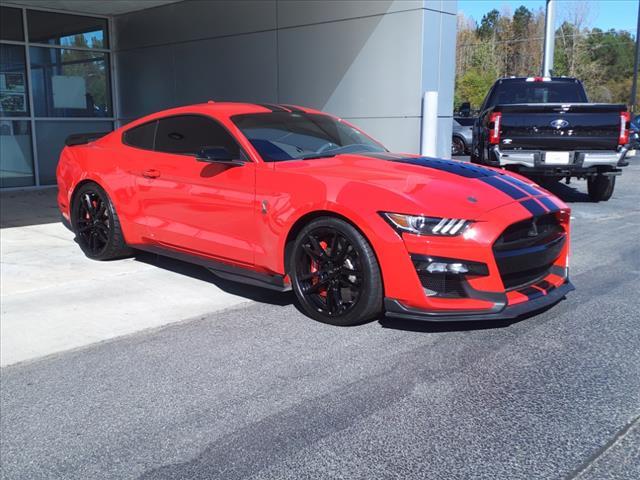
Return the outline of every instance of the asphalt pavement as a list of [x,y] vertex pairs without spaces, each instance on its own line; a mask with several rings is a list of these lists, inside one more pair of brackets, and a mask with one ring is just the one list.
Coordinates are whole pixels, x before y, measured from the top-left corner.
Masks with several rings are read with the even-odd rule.
[[[380,320],[356,327],[340,328],[317,323],[299,313],[290,294],[275,294],[211,280],[232,293],[259,301],[37,360],[2,368],[0,380],[0,450],[3,479],[300,479],[305,478],[384,479],[640,479],[640,160],[636,160],[619,179],[612,201],[595,204],[587,201],[584,181],[553,188],[574,209],[571,274],[577,290],[551,309],[513,323],[437,324]],[[181,263],[159,259],[160,267],[181,271]]]

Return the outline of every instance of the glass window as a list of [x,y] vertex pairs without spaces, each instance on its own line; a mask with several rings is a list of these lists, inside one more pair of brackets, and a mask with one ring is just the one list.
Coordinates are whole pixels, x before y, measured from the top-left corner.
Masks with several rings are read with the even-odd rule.
[[37,116],[74,117],[112,117],[109,67],[109,59],[107,54],[94,52],[52,48],[30,47],[31,75],[33,86],[34,109]]
[[157,122],[155,121],[138,126],[126,131],[123,135],[123,141],[125,144],[133,147],[151,150],[154,148],[154,144]]
[[0,116],[27,116],[29,113],[29,104],[28,100],[25,64],[25,50],[23,46],[2,44],[0,47]]
[[504,104],[547,103],[574,103],[587,102],[587,98],[583,88],[580,84],[573,82],[566,81],[556,82],[505,82],[497,86],[493,93],[492,97],[488,103],[488,106]]
[[35,138],[38,154],[39,178],[41,185],[54,185],[56,182],[56,170],[60,154],[64,146],[65,139],[70,135],[82,133],[108,132],[113,130],[113,122],[107,121],[89,121],[85,120],[79,121],[65,121],[45,120],[47,121],[36,121]]
[[169,153],[186,154],[194,154],[204,147],[225,147],[236,159],[240,156],[239,146],[230,134],[219,124],[210,118],[194,115],[186,115],[165,118],[159,121],[156,137],[155,150]]
[[69,47],[98,48],[108,49],[107,20],[105,19],[40,11],[27,10],[27,17],[29,37],[30,42],[64,46]]
[[234,116],[232,120],[247,138],[265,161],[278,161],[333,156],[342,153],[371,152],[381,152],[385,151],[384,147],[357,129],[339,121],[327,115],[315,114],[303,114],[283,112],[256,114],[246,114]]
[[0,7],[0,39],[4,40],[19,41],[24,41],[22,11],[19,9],[7,7]]
[[0,187],[17,187],[30,186],[34,185],[34,180],[30,121],[24,120],[0,120]]

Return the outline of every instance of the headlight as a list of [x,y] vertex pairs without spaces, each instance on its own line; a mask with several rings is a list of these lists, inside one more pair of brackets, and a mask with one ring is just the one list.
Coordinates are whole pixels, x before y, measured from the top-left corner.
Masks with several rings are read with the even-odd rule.
[[394,213],[382,212],[382,216],[395,228],[400,231],[420,235],[456,236],[460,234],[474,222],[465,219],[447,218],[418,216],[401,214]]

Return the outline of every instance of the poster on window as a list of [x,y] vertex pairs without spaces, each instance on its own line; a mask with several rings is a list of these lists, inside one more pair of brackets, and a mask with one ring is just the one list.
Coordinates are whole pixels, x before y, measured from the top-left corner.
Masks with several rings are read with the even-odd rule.
[[25,75],[21,72],[0,72],[0,111],[7,115],[27,112],[27,104],[25,90]]
[[87,109],[86,88],[85,79],[80,76],[52,76],[53,103],[54,108],[59,109]]

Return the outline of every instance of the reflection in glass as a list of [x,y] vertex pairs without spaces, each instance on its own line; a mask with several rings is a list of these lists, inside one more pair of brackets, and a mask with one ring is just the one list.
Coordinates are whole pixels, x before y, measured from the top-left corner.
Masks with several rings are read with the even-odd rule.
[[109,76],[109,59],[107,54],[94,52],[52,48],[30,47],[31,75],[33,86],[34,109],[37,116],[74,117],[107,117],[112,115]]
[[26,84],[25,55],[24,46],[0,44],[0,116],[27,116],[29,112],[28,109],[28,101]]
[[107,35],[107,20],[98,18],[39,11],[27,10],[27,17],[29,37],[30,42],[72,47],[93,48],[108,48]]
[[0,7],[0,39],[4,40],[19,41],[24,41],[23,26],[22,13],[20,9],[7,7]]
[[30,122],[25,120],[0,120],[0,187],[17,187],[30,186],[34,185],[33,163],[31,137]]

